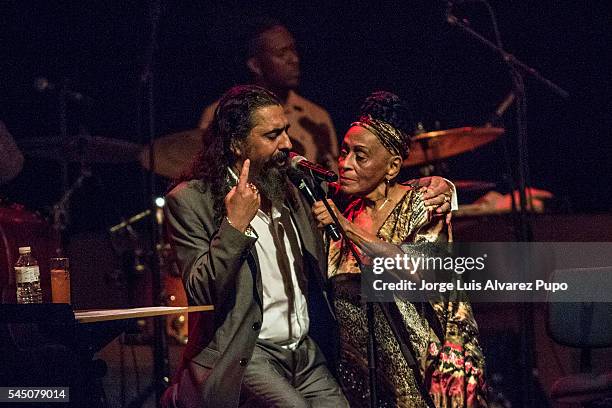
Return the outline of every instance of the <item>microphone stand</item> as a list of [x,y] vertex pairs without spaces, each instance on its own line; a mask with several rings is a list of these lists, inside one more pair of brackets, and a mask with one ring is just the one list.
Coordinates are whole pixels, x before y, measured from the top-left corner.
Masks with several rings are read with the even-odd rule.
[[53,223],[52,226],[58,240],[59,246],[56,250],[56,256],[63,256],[64,244],[65,237],[64,232],[70,222],[69,217],[69,211],[70,201],[75,191],[82,187],[84,181],[92,175],[92,174],[88,167],[81,161],[80,173],[78,177],[70,187],[64,189],[63,195],[57,203],[53,205],[52,212]]
[[538,71],[521,61],[512,54],[507,52],[502,48],[498,46],[462,22],[455,16],[451,12],[452,6],[452,2],[449,2],[446,11],[446,20],[451,25],[457,27],[470,36],[474,38],[499,55],[505,63],[507,63],[512,69],[516,69],[520,74],[527,74],[545,85],[555,93],[565,99],[569,97],[569,93],[559,86],[541,75]]
[[[139,81],[145,93],[147,131],[146,135],[149,148],[149,168],[154,169],[154,161],[155,157],[153,143],[155,132],[154,64],[157,47],[157,34],[160,17],[162,13],[162,0],[148,0],[149,41],[145,52],[144,65]],[[154,370],[152,384],[128,406],[132,407],[139,407],[145,402],[150,392],[155,392],[156,407],[161,407],[161,398],[169,383],[169,363],[167,339],[165,333],[165,326],[163,317],[155,317],[154,322],[154,341],[153,350]],[[150,232],[147,243],[148,261],[152,278],[152,301],[155,306],[161,306],[165,303],[163,298],[160,265],[160,256],[162,245],[160,239],[162,235],[161,217],[149,217]],[[145,184],[145,199],[149,202],[145,203],[150,209],[150,213],[159,214],[159,208],[155,209],[155,195],[156,175],[152,170]]]
[[[565,99],[569,98],[569,93],[553,82],[544,77],[536,70],[509,53],[502,46],[498,36],[498,45],[495,44],[465,24],[452,14],[453,2],[449,1],[446,5],[446,21],[451,25],[459,29],[498,55],[504,63],[508,66],[513,85],[513,92],[516,98],[517,147],[518,157],[518,175],[519,204],[517,222],[515,229],[519,242],[529,242],[533,240],[532,230],[527,215],[526,181],[529,173],[527,139],[527,124],[526,95],[524,81],[524,75],[534,78],[554,93]],[[522,373],[521,377],[522,395],[522,407],[529,408],[534,406],[534,365],[533,345],[535,341],[535,335],[533,325],[533,306],[528,303],[522,303],[520,307],[520,315],[523,329],[521,333],[521,359]],[[479,0],[488,7],[495,29],[497,26],[491,8],[486,0]]]
[[[86,164],[83,151],[80,148],[77,152],[79,160],[79,174],[76,180],[70,185],[69,160],[65,155],[60,161],[61,192],[62,194],[58,202],[54,204],[51,211],[51,215],[53,219],[52,226],[56,241],[58,247],[54,248],[55,256],[63,257],[67,239],[65,232],[70,222],[69,208],[71,198],[75,191],[82,187],[83,182],[92,175],[90,168]],[[68,98],[71,94],[68,84],[68,78],[63,78],[57,95],[58,111],[58,117],[61,147],[63,151],[67,151],[72,138],[68,134]],[[79,135],[87,132],[82,126]]]
[[[53,228],[58,247],[54,248],[55,256],[63,256],[65,235],[64,234],[67,224],[67,203],[74,189],[69,186],[69,164],[68,160],[65,156],[60,162],[61,190],[62,195],[59,202],[53,206],[52,212],[53,222]],[[61,86],[57,96],[58,100],[58,116],[60,136],[62,145],[62,149],[65,149],[69,142],[68,137],[67,111],[67,79],[64,78],[61,83]]]

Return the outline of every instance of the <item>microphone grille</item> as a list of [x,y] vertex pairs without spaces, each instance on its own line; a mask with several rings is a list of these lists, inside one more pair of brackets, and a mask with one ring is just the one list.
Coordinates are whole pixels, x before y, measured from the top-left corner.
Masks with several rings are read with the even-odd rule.
[[290,163],[290,167],[296,169],[299,162],[306,160],[306,158],[294,152],[290,152],[289,155]]

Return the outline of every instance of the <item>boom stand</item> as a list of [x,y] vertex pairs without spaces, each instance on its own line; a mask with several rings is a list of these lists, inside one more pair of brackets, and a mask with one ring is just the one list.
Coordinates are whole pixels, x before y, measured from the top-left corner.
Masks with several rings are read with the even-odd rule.
[[[157,48],[157,34],[159,22],[162,12],[162,0],[148,0],[149,41],[145,53],[144,64],[139,81],[143,91],[147,114],[147,131],[145,132],[150,150],[149,159],[150,169],[154,169],[154,157],[153,140],[156,132],[155,125],[154,68],[154,59]],[[152,301],[155,306],[164,306],[160,271],[161,227],[160,209],[155,207],[155,192],[156,178],[155,173],[151,170],[146,184],[145,199],[155,217],[149,217],[150,231],[146,245],[148,257],[149,269],[152,276]],[[141,406],[146,400],[150,392],[155,391],[156,406],[161,407],[160,400],[169,382],[169,371],[167,341],[165,333],[165,319],[157,316],[154,320],[154,344],[153,348],[154,366],[153,381],[149,387],[128,406],[133,407]]]
[[[517,223],[515,227],[517,234],[517,239],[522,242],[528,242],[533,239],[531,227],[527,215],[526,181],[529,173],[528,161],[525,88],[523,78],[524,74],[534,78],[558,95],[565,99],[569,96],[568,92],[544,77],[537,71],[503,49],[500,44],[496,45],[475,31],[452,14],[453,3],[448,1],[446,9],[446,19],[449,24],[458,28],[497,54],[508,66],[511,77],[516,98],[517,125],[518,177],[517,183],[519,192],[519,202],[518,215],[515,219]],[[521,338],[521,366],[522,407],[527,408],[534,407],[534,376],[535,361],[533,350],[535,336],[533,325],[533,306],[529,303],[522,303],[520,316],[522,325]],[[486,1],[481,2],[490,8]]]

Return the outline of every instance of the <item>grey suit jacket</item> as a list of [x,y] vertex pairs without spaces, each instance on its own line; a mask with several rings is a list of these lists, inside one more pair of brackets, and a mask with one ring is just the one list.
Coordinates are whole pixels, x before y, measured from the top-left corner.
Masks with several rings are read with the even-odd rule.
[[[189,303],[193,305],[211,304],[215,306],[213,330],[207,330],[196,323],[194,328],[190,317],[190,338],[184,357],[209,370],[200,388],[200,396],[205,405],[211,407],[234,407],[238,406],[241,384],[245,369],[253,352],[262,322],[263,306],[262,282],[257,255],[254,246],[256,239],[243,234],[231,226],[225,217],[220,226],[214,225],[213,201],[210,192],[200,180],[192,180],[178,185],[166,197],[165,212],[170,240],[177,257]],[[292,215],[302,242],[304,265],[311,273],[309,285],[310,289],[323,289],[327,262],[324,252],[323,241],[310,214],[310,206],[292,189],[299,205],[292,206]]]

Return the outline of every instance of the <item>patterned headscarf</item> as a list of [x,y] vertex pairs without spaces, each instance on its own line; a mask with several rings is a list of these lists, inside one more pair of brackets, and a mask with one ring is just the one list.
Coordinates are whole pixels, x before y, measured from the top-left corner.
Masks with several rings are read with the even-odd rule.
[[365,100],[360,109],[359,120],[351,125],[363,127],[376,135],[386,149],[393,154],[400,155],[404,160],[408,157],[411,134],[415,127],[411,112],[407,105],[400,97],[393,93],[385,91],[374,91]]
[[409,152],[410,138],[408,134],[382,120],[375,119],[370,115],[365,115],[360,117],[358,121],[351,123],[350,127],[357,126],[364,128],[374,134],[385,148],[393,155],[400,155],[404,161],[408,156]]

